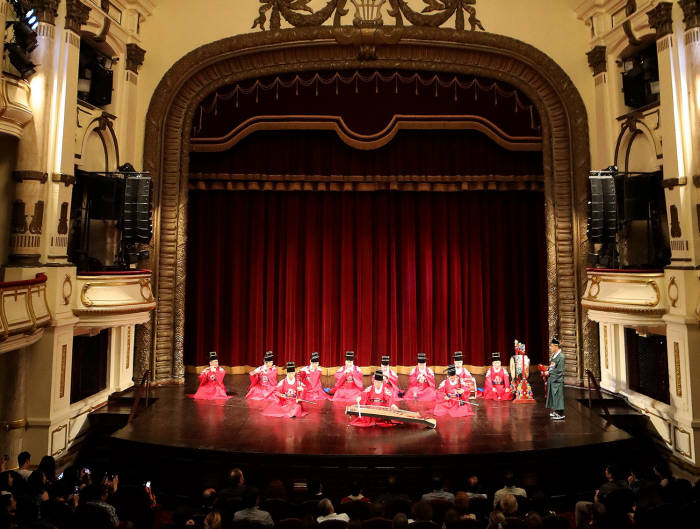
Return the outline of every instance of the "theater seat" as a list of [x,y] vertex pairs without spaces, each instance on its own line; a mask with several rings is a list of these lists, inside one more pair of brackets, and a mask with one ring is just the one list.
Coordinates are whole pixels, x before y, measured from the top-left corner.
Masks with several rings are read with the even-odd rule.
[[287,518],[280,520],[275,523],[275,529],[303,529],[305,523],[301,519],[297,518]]
[[320,523],[318,526],[321,529],[347,529],[347,522],[340,520],[328,520]]
[[398,513],[402,513],[410,517],[411,511],[411,503],[409,500],[395,499],[386,502],[385,511],[385,517],[391,519]]
[[432,520],[438,524],[442,524],[444,520],[445,514],[449,509],[454,509],[454,503],[446,500],[433,500],[429,502],[433,511],[433,515]]
[[262,502],[259,509],[269,512],[274,521],[276,522],[283,519],[290,518],[297,518],[299,515],[299,508],[295,505],[283,499],[267,499]]
[[365,501],[358,500],[343,503],[338,507],[337,512],[341,513],[345,513],[349,515],[350,519],[363,520],[368,520],[371,516],[371,504]]
[[362,529],[392,529],[392,520],[387,518],[374,517],[366,520],[362,525]]

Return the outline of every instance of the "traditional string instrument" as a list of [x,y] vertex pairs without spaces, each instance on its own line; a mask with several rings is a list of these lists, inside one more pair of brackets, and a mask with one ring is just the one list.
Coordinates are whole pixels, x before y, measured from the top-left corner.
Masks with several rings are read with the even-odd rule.
[[395,410],[384,406],[362,405],[353,405],[345,407],[345,414],[348,415],[362,416],[382,419],[391,421],[412,423],[421,424],[434,429],[437,423],[436,419],[422,417],[419,412],[415,412],[406,410]]

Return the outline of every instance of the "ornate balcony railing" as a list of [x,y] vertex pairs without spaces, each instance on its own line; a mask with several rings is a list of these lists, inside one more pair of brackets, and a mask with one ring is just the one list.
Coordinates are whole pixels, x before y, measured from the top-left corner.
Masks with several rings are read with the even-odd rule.
[[76,290],[77,295],[73,296],[73,311],[81,320],[80,324],[111,325],[118,325],[142,323],[148,320],[149,312],[155,308],[156,302],[151,289],[151,282],[152,272],[148,270],[131,270],[120,272],[79,272],[76,278]]
[[0,353],[30,345],[40,338],[44,328],[51,324],[52,318],[47,299],[46,290],[47,275],[40,273],[34,279],[9,282],[0,282]]

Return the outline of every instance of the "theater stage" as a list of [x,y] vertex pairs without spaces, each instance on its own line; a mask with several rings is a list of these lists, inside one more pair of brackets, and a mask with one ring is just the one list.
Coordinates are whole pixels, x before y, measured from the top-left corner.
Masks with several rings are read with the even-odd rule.
[[[171,481],[163,472],[165,460],[178,471],[208,472],[213,476],[232,466],[255,467],[257,475],[296,478],[323,472],[324,476],[339,470],[345,480],[370,468],[396,473],[409,468],[450,473],[461,467],[477,471],[513,468],[544,475],[555,483],[575,468],[579,476],[577,484],[600,482],[602,461],[622,461],[640,457],[645,444],[607,422],[577,400],[587,394],[573,387],[566,390],[566,421],[552,422],[545,407],[542,383],[535,382],[536,404],[522,404],[477,400],[476,415],[465,419],[439,418],[435,430],[409,424],[390,428],[357,428],[350,426],[343,405],[326,402],[314,407],[308,416],[296,419],[275,419],[259,414],[262,403],[245,401],[248,377],[228,375],[226,382],[233,397],[224,402],[195,401],[187,397],[196,388],[196,379],[189,377],[186,386],[157,387],[152,393],[158,400],[136,418],[133,423],[114,433],[109,442],[109,459],[127,458],[130,463],[139,461],[149,475],[161,474],[163,481]],[[401,407],[428,412],[429,408],[413,402],[404,402]],[[407,386],[407,377],[402,376],[401,385]]]

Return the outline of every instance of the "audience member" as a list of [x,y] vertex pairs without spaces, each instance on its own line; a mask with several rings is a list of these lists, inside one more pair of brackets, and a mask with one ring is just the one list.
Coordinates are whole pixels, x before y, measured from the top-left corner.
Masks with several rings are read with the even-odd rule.
[[487,529],[504,529],[505,527],[506,519],[503,513],[496,510],[497,511],[492,511],[488,518],[488,522]]
[[606,480],[595,493],[593,502],[585,501],[580,501],[575,504],[575,522],[577,529],[588,522],[592,515],[592,510],[596,509],[604,512],[605,506],[605,502],[607,495],[616,490],[626,488],[627,484],[623,479],[623,476],[618,465],[610,464],[605,469],[605,474]]
[[204,522],[203,529],[222,529],[222,521],[221,514],[215,511],[211,512],[205,517]]
[[108,486],[103,484],[93,484],[84,489],[83,494],[86,504],[92,506],[99,508],[107,512],[112,523],[115,527],[119,526],[119,519],[114,506],[107,502],[110,493]]
[[31,454],[26,451],[22,451],[18,456],[18,469],[15,471],[27,481],[32,472],[30,469],[31,463]]
[[443,480],[439,477],[435,476],[432,480],[432,491],[424,494],[423,493],[422,500],[426,501],[443,500],[451,502],[454,502],[455,498],[454,494],[446,490],[445,484]]
[[409,522],[407,515],[404,513],[397,513],[392,520],[392,529],[407,529]]
[[411,513],[413,517],[413,521],[418,522],[427,522],[432,521],[433,511],[431,504],[425,500],[421,500],[415,503],[414,503],[411,509]]
[[244,493],[242,499],[243,509],[234,513],[234,521],[241,521],[245,520],[257,523],[267,527],[273,527],[274,523],[270,513],[266,511],[260,510],[258,506],[259,502],[259,494],[256,488],[249,488]]
[[353,481],[350,488],[350,494],[341,499],[341,504],[353,501],[362,501],[366,502],[371,503],[370,499],[363,495],[362,487],[358,481]]
[[507,517],[513,516],[517,513],[518,507],[518,503],[516,497],[512,494],[508,493],[501,496],[498,507]]
[[274,499],[287,500],[287,495],[285,485],[280,479],[275,479],[270,481],[265,491],[264,498],[267,499]]
[[336,514],[331,501],[326,497],[319,502],[318,507],[318,511],[320,515],[316,519],[318,523],[321,523],[330,520],[339,520],[347,522],[350,520],[348,514],[344,513]]
[[220,490],[218,496],[225,501],[229,500],[232,498],[241,498],[246,489],[243,471],[239,468],[233,468],[229,473],[227,479],[227,487]]
[[496,491],[494,495],[494,507],[498,506],[502,497],[507,494],[509,494],[526,498],[527,496],[525,489],[516,486],[515,474],[511,471],[507,471],[504,476],[504,487]]
[[323,487],[321,481],[314,478],[307,481],[307,492],[306,501],[319,501],[325,498],[323,491]]

